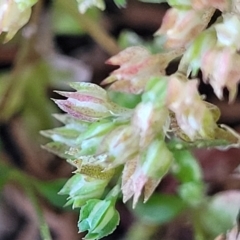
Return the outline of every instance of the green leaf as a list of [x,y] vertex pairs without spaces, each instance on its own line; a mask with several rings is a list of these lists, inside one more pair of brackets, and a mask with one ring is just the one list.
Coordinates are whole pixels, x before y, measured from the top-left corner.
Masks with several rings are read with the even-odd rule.
[[154,225],[159,224],[163,224],[169,222],[175,218],[185,207],[185,204],[179,197],[171,195],[155,194],[153,194],[146,204],[140,202],[138,203],[134,212],[137,217],[141,220],[147,224],[152,224]]
[[187,150],[174,150],[176,151],[172,151],[175,160],[175,164],[172,169],[173,174],[183,183],[193,181],[201,181],[202,177],[202,174],[201,169],[197,161],[193,155]]
[[209,236],[207,239],[215,239],[216,236],[222,233],[225,233],[233,227],[236,223],[237,215],[239,211],[240,201],[240,190],[230,190],[223,192],[217,194],[207,201],[197,212],[195,216],[199,222],[200,226],[205,233],[205,234]]
[[117,104],[123,107],[129,108],[131,109],[135,108],[137,104],[141,102],[141,95],[130,94],[126,93],[110,91],[108,93],[111,100]]
[[50,181],[38,181],[34,182],[34,184],[38,192],[44,197],[52,204],[57,207],[62,208],[64,205],[66,200],[65,197],[61,196],[58,195],[58,193],[65,183],[66,181],[66,179],[56,179],[58,180]]
[[[60,2],[66,0],[56,0],[52,2],[53,9],[52,14],[52,18],[53,29],[56,34],[69,35],[81,35],[85,33],[85,29],[79,24],[79,20],[75,14],[71,14],[63,7],[64,5]],[[94,8],[90,8],[85,14],[95,21],[98,21],[101,13],[98,9]],[[76,1],[74,0],[68,0],[69,5],[73,6],[73,7],[77,6]]]
[[4,164],[0,164],[0,190],[2,189],[9,180],[10,174],[12,170],[12,168]]
[[180,185],[178,189],[179,194],[184,201],[189,205],[192,206],[196,206],[200,204],[203,201],[204,197],[204,187],[202,182],[196,182],[192,181],[194,182],[187,182]]
[[127,2],[126,0],[114,0],[114,3],[120,8],[121,7],[125,7]]

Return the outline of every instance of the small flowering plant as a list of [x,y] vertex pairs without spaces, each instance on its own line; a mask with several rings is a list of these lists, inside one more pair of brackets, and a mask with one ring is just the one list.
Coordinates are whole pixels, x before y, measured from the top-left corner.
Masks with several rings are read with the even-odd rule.
[[[41,132],[53,141],[45,145],[46,149],[64,158],[77,169],[60,192],[69,196],[66,205],[72,205],[74,209],[80,207],[79,231],[89,231],[84,239],[99,239],[111,233],[119,222],[119,215],[115,208],[116,198],[121,197],[124,203],[133,198],[132,204],[134,209],[142,194],[144,203],[148,200],[162,179],[169,172],[173,172],[178,178],[178,173],[173,169],[179,162],[179,156],[189,148],[196,147],[214,147],[221,148],[238,147],[240,143],[239,135],[227,126],[216,124],[220,116],[220,111],[216,106],[205,101],[198,91],[199,81],[196,77],[198,72],[202,70],[204,82],[211,84],[217,97],[222,99],[224,86],[229,90],[229,102],[234,101],[237,93],[237,85],[240,79],[240,9],[238,1],[231,0],[213,1],[206,1],[196,0],[192,1],[168,0],[168,4],[172,7],[167,11],[160,28],[156,33],[165,39],[164,52],[154,54],[142,46],[135,46],[127,48],[108,60],[107,64],[119,66],[101,84],[110,86],[106,90],[92,83],[75,83],[70,85],[76,92],[57,92],[67,99],[53,101],[67,114],[55,115],[65,126]],[[190,204],[197,204],[203,190],[199,175],[193,175],[194,181],[183,183],[178,191],[181,197],[187,201],[194,195],[196,201],[192,200]],[[113,101],[109,95],[112,91],[128,93],[134,95],[141,94],[141,99],[134,108],[127,108]],[[84,12],[89,6],[94,5],[102,9],[104,5],[103,1],[78,1],[80,11]],[[180,56],[179,70],[168,76],[165,71],[169,63]],[[212,16],[217,9],[223,13],[211,26],[207,28]],[[109,183],[115,186],[106,196]]]
[[[103,80],[102,85],[109,85],[106,89],[91,83],[73,83],[69,85],[76,91],[68,92],[56,91],[66,99],[53,101],[66,113],[54,115],[58,120],[63,123],[63,127],[42,131],[43,135],[53,140],[44,146],[48,150],[64,158],[76,168],[73,175],[62,188],[60,194],[68,195],[66,205],[70,205],[74,208],[80,208],[80,216],[78,226],[80,232],[88,231],[85,240],[99,239],[113,232],[119,222],[119,215],[115,207],[116,201],[121,197],[124,203],[132,199],[133,208],[141,201],[147,202],[164,176],[171,171],[182,184],[179,188],[179,195],[188,204],[197,205],[204,192],[199,169],[193,164],[191,170],[191,181],[186,181],[182,173],[186,170],[191,161],[187,149],[195,147],[215,147],[224,149],[232,147],[240,147],[240,136],[227,126],[217,124],[221,113],[216,106],[205,101],[198,91],[199,81],[196,74],[201,70],[204,82],[210,84],[219,100],[223,98],[223,88],[227,88],[229,92],[229,101],[233,102],[237,94],[237,86],[240,79],[240,4],[238,0],[168,0],[167,2],[171,7],[166,13],[161,26],[154,36],[164,39],[163,51],[159,53],[153,53],[143,46],[133,46],[125,49],[109,59],[106,63],[119,67]],[[6,32],[5,41],[10,40],[14,35],[29,19],[32,6],[38,1],[32,0],[2,0],[0,7],[0,32]],[[113,92],[119,92],[126,93],[133,97],[141,94],[141,99],[131,108],[124,106],[111,97]],[[105,5],[103,0],[77,0],[80,12],[84,13],[88,8],[95,6],[103,10]],[[170,62],[176,59],[180,59],[177,71],[170,75],[166,74],[166,69]],[[222,14],[210,27],[209,22],[217,9]],[[114,0],[118,6],[125,6],[126,0]]]

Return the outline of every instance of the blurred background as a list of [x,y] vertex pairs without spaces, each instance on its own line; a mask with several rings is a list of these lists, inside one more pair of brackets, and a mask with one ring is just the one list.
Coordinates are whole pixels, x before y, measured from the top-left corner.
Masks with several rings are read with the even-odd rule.
[[[0,45],[0,199],[0,240],[36,240],[41,239],[39,232],[39,215],[43,214],[50,229],[53,239],[59,240],[74,239],[83,239],[77,230],[78,211],[63,207],[67,197],[57,194],[74,169],[65,161],[46,151],[40,147],[49,141],[38,133],[42,130],[60,126],[59,122],[53,118],[52,114],[60,111],[50,98],[60,98],[53,90],[70,90],[68,83],[82,81],[100,83],[114,68],[104,63],[108,58],[126,47],[134,45],[144,45],[153,52],[161,52],[161,41],[153,38],[153,34],[160,27],[163,16],[168,8],[167,4],[144,3],[134,0],[129,0],[126,8],[119,9],[111,0],[106,0],[106,9],[103,13],[95,8],[89,10],[84,16],[78,13],[75,0],[63,1],[59,0],[53,1],[43,0],[33,7],[33,14],[28,24],[20,30],[10,42]],[[234,208],[226,212],[237,211],[235,206],[240,205],[240,176],[238,167],[240,163],[240,149],[233,149],[228,151],[210,150],[197,150],[194,154],[202,167],[203,179],[206,184],[206,191],[209,196],[221,193],[220,205],[223,210],[233,202]],[[160,206],[158,215],[164,216],[152,225],[145,219],[139,221],[139,214],[134,214],[130,207],[119,202],[118,207],[121,217],[121,222],[115,233],[104,239],[131,239],[132,232],[142,229],[153,233],[151,239],[177,240],[189,240],[196,239],[195,231],[188,217],[188,211],[180,211],[181,207],[172,213],[168,206]],[[226,101],[220,102],[214,97],[211,87],[201,84],[200,89],[201,93],[206,95],[208,100],[219,106],[222,112],[221,122],[240,130],[240,102],[239,98],[229,107]],[[178,182],[169,174],[163,180],[157,190],[161,194],[176,194]],[[218,211],[215,218],[209,219],[207,214],[203,221],[211,239],[218,233],[219,219],[223,215]],[[166,71],[169,73],[175,72],[178,62],[172,62]],[[233,223],[227,218],[220,221],[227,230]],[[158,210],[153,208],[146,213],[151,215]],[[138,210],[144,215],[144,209]],[[163,197],[163,202],[168,200]]]

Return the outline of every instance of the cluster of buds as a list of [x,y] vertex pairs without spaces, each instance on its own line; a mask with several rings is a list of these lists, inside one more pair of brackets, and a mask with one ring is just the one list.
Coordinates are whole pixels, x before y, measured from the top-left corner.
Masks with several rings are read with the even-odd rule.
[[[134,95],[141,94],[141,99],[135,107],[130,109],[119,105],[110,98],[108,92],[95,84],[87,83],[75,83],[71,85],[76,91],[72,92],[57,92],[67,98],[63,100],[53,100],[67,114],[55,115],[66,126],[41,132],[54,141],[44,147],[62,157],[67,158],[69,163],[76,167],[75,175],[68,181],[60,193],[69,195],[67,204],[71,204],[75,207],[81,207],[81,214],[79,224],[80,231],[90,231],[85,239],[98,239],[112,232],[113,228],[106,230],[106,222],[111,226],[118,223],[118,216],[114,209],[116,197],[116,191],[111,190],[105,200],[99,200],[110,181],[117,181],[116,188],[122,193],[124,203],[133,197],[133,207],[135,207],[142,193],[146,202],[163,177],[171,168],[175,160],[174,155],[174,148],[184,147],[226,147],[239,146],[239,136],[231,129],[217,124],[220,114],[219,108],[205,101],[198,91],[198,84],[197,73],[201,69],[204,81],[211,84],[217,96],[221,99],[223,95],[223,88],[228,87],[230,102],[235,99],[237,92],[237,84],[240,79],[240,58],[239,54],[240,22],[238,1],[171,0],[167,2],[173,7],[166,12],[161,28],[155,33],[165,38],[166,53],[153,54],[143,47],[131,47],[126,49],[109,59],[106,63],[119,66],[102,84],[110,84],[109,90],[128,93]],[[165,71],[170,62],[183,54],[178,69],[173,75],[167,75]],[[205,30],[216,9],[223,13],[212,26]],[[93,221],[99,211],[106,221]],[[177,138],[181,144],[171,145],[172,140]],[[190,74],[196,79],[189,79]],[[114,216],[111,222],[109,216]]]

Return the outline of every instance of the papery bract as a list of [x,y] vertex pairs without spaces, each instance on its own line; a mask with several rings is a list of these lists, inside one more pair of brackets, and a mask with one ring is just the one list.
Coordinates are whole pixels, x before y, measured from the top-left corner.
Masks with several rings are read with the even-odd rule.
[[107,61],[108,64],[116,65],[120,65],[120,68],[112,72],[110,76],[103,81],[102,84],[106,84],[113,83],[110,87],[110,89],[120,91],[138,94],[143,91],[148,80],[151,76],[161,76],[161,60],[159,55],[151,55],[148,50],[142,47],[129,47]]
[[239,15],[240,13],[240,7],[239,0],[231,0],[231,6],[230,10],[231,12],[236,14]]
[[139,94],[143,92],[147,83],[150,79],[155,77],[158,78],[165,74],[165,70],[168,65],[170,61],[182,54],[183,49],[179,49],[171,51],[164,53],[152,55],[146,48],[134,46],[135,47],[130,47],[122,51],[115,56],[111,57],[107,62],[108,64],[115,65],[119,65],[120,68],[112,72],[110,76],[103,81],[102,84],[108,84],[112,83],[110,89],[117,91],[126,92],[128,93]]
[[133,128],[139,135],[139,146],[140,148],[144,148],[149,144],[150,144],[153,139],[156,135],[156,134],[163,133],[163,132],[167,126],[168,121],[168,111],[164,106],[161,110],[153,105],[155,104],[148,102],[150,103],[142,103],[138,104],[135,110],[132,120],[132,124]]
[[191,76],[196,76],[201,66],[201,59],[205,52],[215,47],[217,43],[217,39],[215,30],[211,28],[206,30],[198,35],[198,36],[189,47],[184,54],[180,62],[178,69],[180,72],[185,73],[188,77],[191,73]]
[[215,24],[214,29],[215,27],[218,41],[218,45],[233,48],[231,49],[239,50],[240,48],[240,41],[239,43],[240,35],[240,17],[236,15],[228,13],[227,14],[223,14],[223,22],[221,23]]
[[177,121],[179,126],[182,130],[191,140],[195,140],[200,137],[209,138],[214,138],[214,130],[216,126],[214,119],[210,111],[206,106],[204,102],[201,98],[198,92],[197,86],[199,81],[195,80],[188,81],[186,77],[178,74],[174,74],[169,77],[169,90],[167,98],[168,105],[169,109],[175,113]]
[[125,162],[129,160],[138,152],[139,148],[139,139],[138,134],[136,134],[133,130],[131,126],[127,125],[123,125],[118,127],[112,131],[107,135],[106,135],[98,149],[99,154],[100,153],[106,153],[108,156],[108,162],[105,163],[107,169],[110,168],[118,166],[125,163]]
[[203,73],[203,77],[205,82],[209,82],[213,88],[216,95],[221,99],[223,98],[223,87],[227,87],[229,91],[229,100],[230,102],[234,100],[236,96],[237,92],[237,85],[240,80],[240,55],[234,52],[227,48],[215,48],[208,51],[203,55],[201,65],[201,69]]
[[192,7],[192,8],[200,10],[205,9],[212,8],[212,7],[217,9],[223,12],[224,11],[228,10],[231,4],[229,0],[193,0],[191,1]]
[[161,179],[154,179],[147,176],[143,171],[140,165],[139,158],[139,156],[136,156],[136,157],[126,163],[123,170],[122,181],[122,187],[121,187],[123,195],[123,202],[127,202],[129,199],[133,197],[133,208],[135,207],[142,192],[143,190],[144,196],[144,201],[146,202],[154,191],[155,189],[158,185]]

